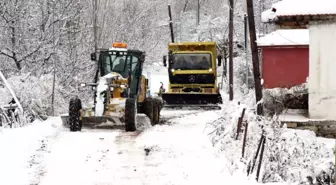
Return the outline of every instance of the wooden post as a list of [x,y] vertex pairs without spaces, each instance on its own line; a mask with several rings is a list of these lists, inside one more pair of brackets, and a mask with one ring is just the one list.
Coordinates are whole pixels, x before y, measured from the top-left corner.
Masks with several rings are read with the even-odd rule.
[[239,134],[241,129],[242,121],[244,117],[245,111],[247,109],[244,108],[242,112],[241,116],[238,120],[237,131],[236,140],[238,140]]
[[233,99],[234,94],[233,93],[233,14],[234,16],[233,7],[233,0],[229,0],[230,5],[229,18],[229,100],[232,101]]
[[256,155],[254,156],[251,169],[248,171],[248,175],[252,173],[253,173],[256,161],[259,154],[260,148],[264,138],[264,132],[262,132],[261,137],[259,141],[258,147],[256,153]]
[[261,103],[260,102],[262,99],[262,94],[261,81],[258,55],[258,51],[256,41],[256,34],[254,17],[253,2],[253,0],[247,0],[248,24],[249,23],[250,43],[252,55],[253,68],[255,87],[256,98],[257,106],[257,113],[258,115],[262,115],[263,113],[263,108]]
[[266,139],[266,138],[264,135],[262,146],[260,155],[259,159],[259,163],[256,176],[256,180],[258,183],[260,172],[260,171],[262,163],[263,156],[264,150]]
[[170,19],[169,21],[171,36],[171,40],[173,44],[174,42],[174,38],[173,27],[172,18],[171,11],[171,7],[172,6],[168,5],[168,9],[169,19]]
[[248,128],[248,122],[246,122],[245,127],[244,137],[243,142],[242,154],[242,158],[244,158],[245,149],[246,143],[247,134]]

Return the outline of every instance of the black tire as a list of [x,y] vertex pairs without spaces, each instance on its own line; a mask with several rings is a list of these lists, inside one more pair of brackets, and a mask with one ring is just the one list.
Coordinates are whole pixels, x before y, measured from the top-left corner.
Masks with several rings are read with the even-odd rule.
[[136,102],[135,100],[131,98],[127,98],[126,100],[125,107],[125,131],[128,132],[132,132],[136,131],[136,115],[137,113]]
[[160,112],[162,108],[162,102],[160,100],[154,99],[153,104],[153,125],[155,125],[159,124],[160,118]]
[[223,104],[223,102],[221,94],[219,92],[218,97],[218,104]]
[[154,117],[154,102],[152,98],[147,98],[146,100],[145,98],[144,105],[144,111],[146,116],[150,119],[151,125],[154,125],[153,119]]
[[80,118],[80,110],[82,109],[81,100],[79,98],[75,97],[73,98],[71,98],[69,105],[69,123],[70,131],[72,132],[81,131],[82,125],[82,120]]

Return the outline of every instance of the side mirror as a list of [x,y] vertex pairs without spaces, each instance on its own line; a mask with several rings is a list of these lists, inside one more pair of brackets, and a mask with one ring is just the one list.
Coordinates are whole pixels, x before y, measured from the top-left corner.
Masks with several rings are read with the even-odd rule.
[[173,59],[174,61],[174,58],[172,52],[173,51],[169,51],[168,56],[168,60],[170,65],[173,65],[174,63]]
[[96,61],[96,53],[91,53],[91,59],[92,61]]
[[218,66],[221,66],[222,58],[222,56],[220,55],[217,56],[218,62]]
[[167,65],[167,56],[165,56],[167,55],[163,56],[163,64],[165,68]]
[[142,64],[143,63],[145,62],[145,54],[144,54],[140,56],[140,60]]

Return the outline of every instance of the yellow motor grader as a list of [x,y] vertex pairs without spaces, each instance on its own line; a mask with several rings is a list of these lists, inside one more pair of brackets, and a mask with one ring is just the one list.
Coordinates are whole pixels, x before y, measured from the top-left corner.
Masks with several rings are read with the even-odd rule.
[[[81,101],[78,97],[71,98],[69,105],[69,115],[62,116],[63,124],[72,131],[80,131],[85,126],[89,126],[92,128],[102,128],[111,127],[113,128],[123,126],[126,131],[137,131],[137,122],[136,120],[137,114],[145,114],[150,120],[152,125],[159,124],[160,112],[163,106],[163,100],[159,97],[151,97],[147,94],[148,86],[148,79],[142,74],[143,66],[145,59],[145,53],[141,51],[127,49],[127,43],[117,42],[109,49],[102,49],[98,51],[98,68],[94,83],[83,83],[79,85],[82,87],[91,87],[95,90],[94,103],[93,107],[83,108]],[[97,53],[91,53],[91,60],[96,61]]]

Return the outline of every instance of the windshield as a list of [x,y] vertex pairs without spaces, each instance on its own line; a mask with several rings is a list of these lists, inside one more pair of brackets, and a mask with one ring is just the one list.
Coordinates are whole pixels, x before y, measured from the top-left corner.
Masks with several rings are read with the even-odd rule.
[[[133,56],[129,55],[116,55],[115,52],[113,53],[107,53],[103,55],[101,60],[102,62],[102,76],[112,72],[116,72],[120,74],[121,76],[125,78],[128,77],[130,68],[133,74],[134,73],[136,68],[137,67],[139,62],[138,57]],[[131,63],[132,61],[132,65],[130,65]]]
[[195,70],[199,70],[208,69],[212,67],[211,62],[211,54],[203,53],[198,53],[200,54],[194,53],[189,53],[191,54],[185,53],[181,54],[174,54],[173,57],[174,64],[170,67],[174,69]]

